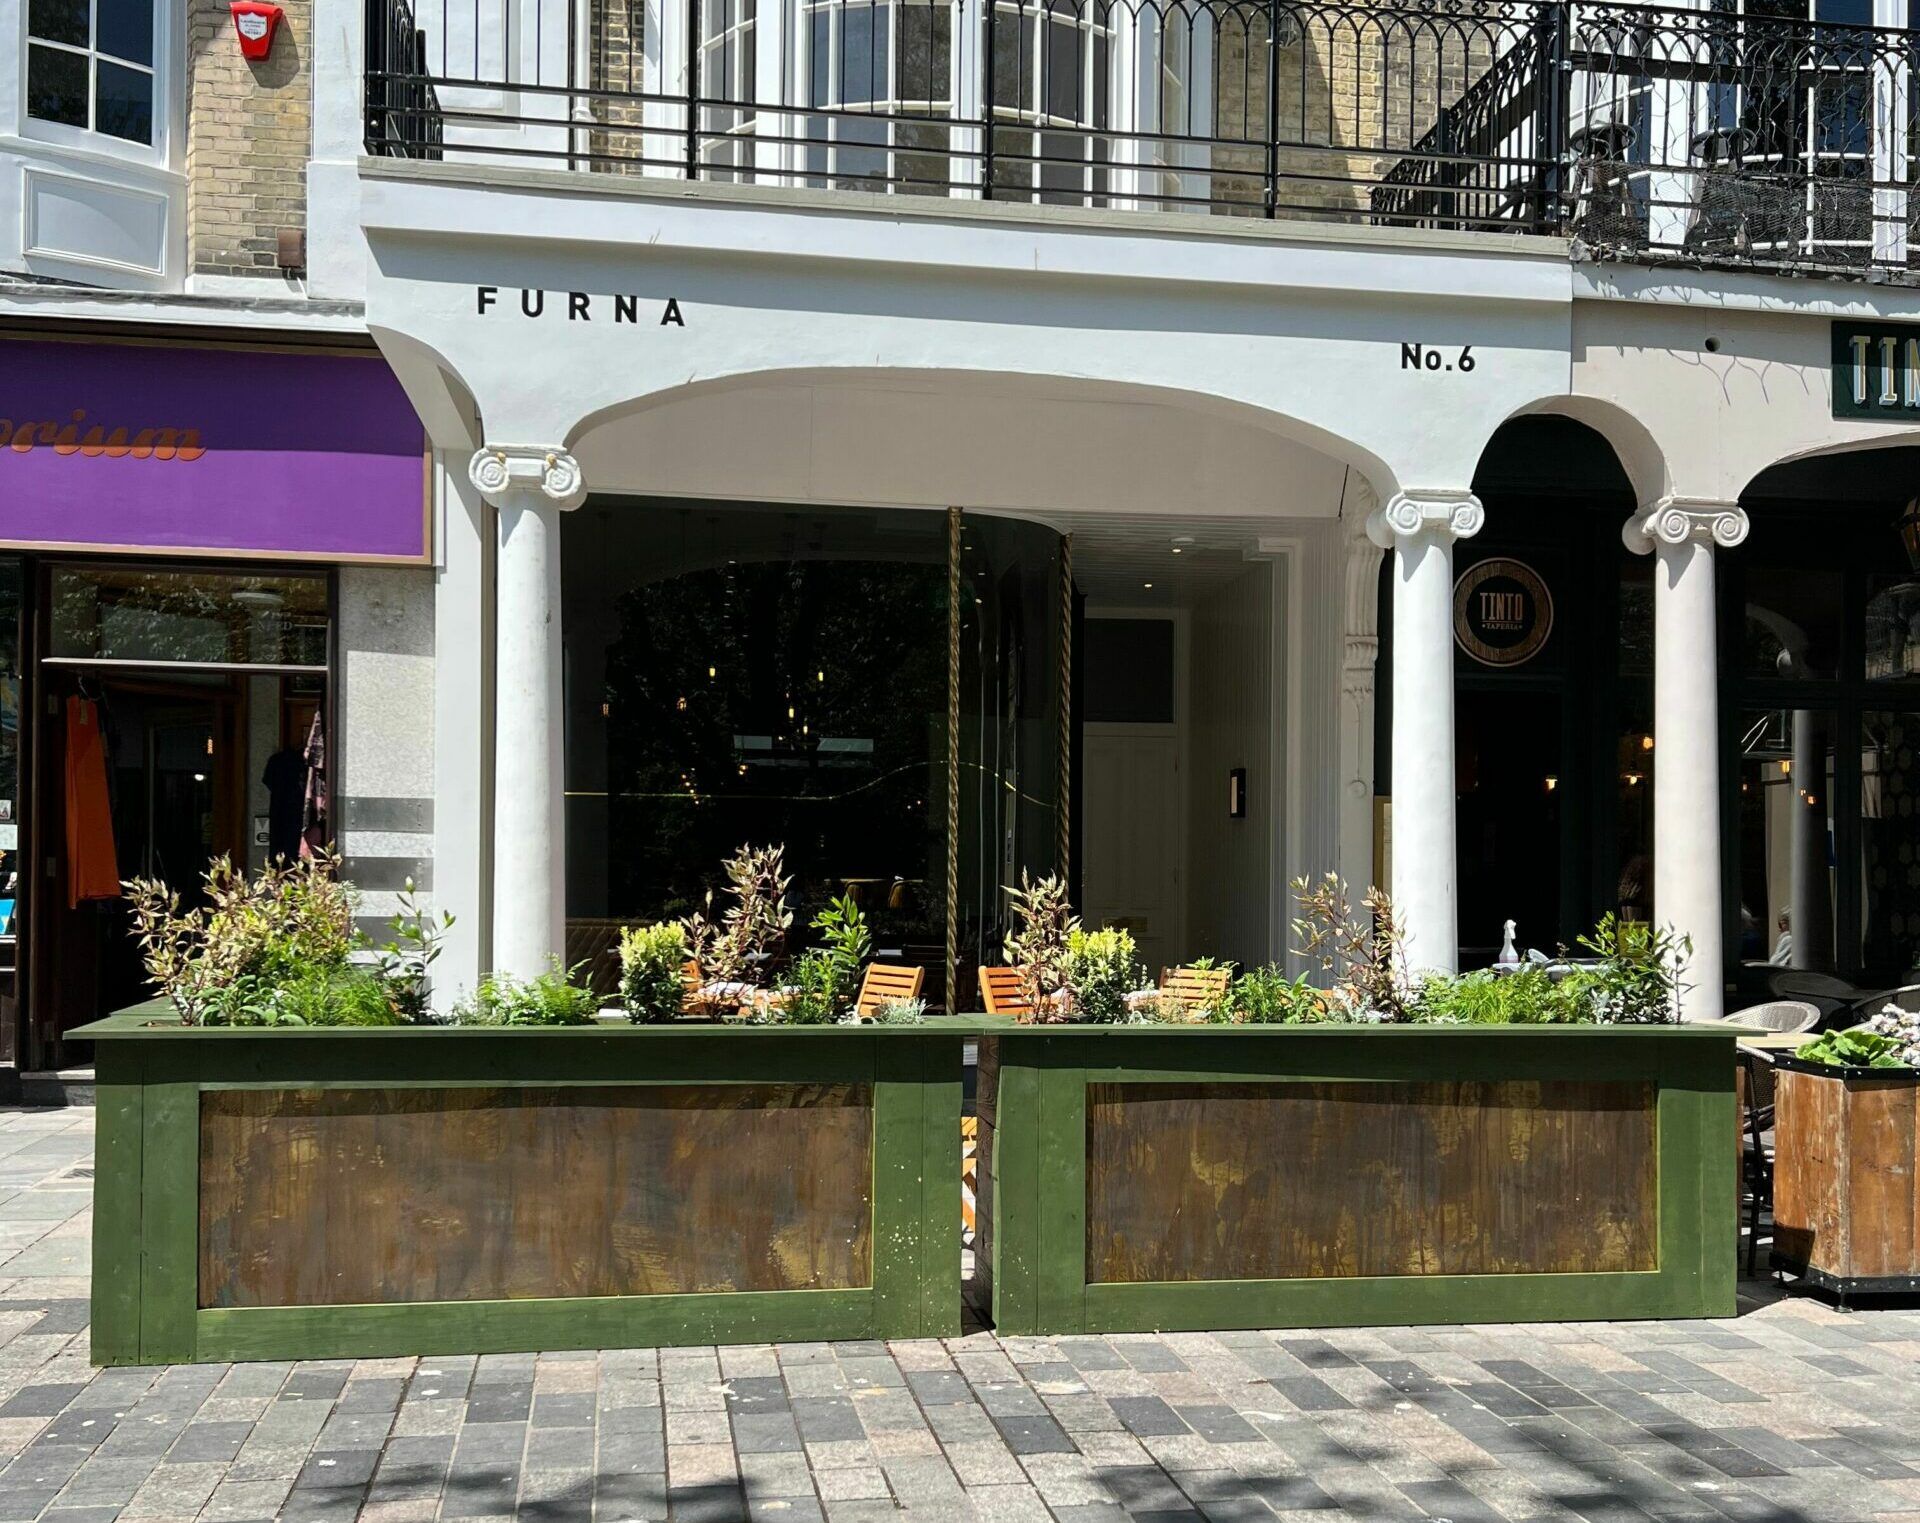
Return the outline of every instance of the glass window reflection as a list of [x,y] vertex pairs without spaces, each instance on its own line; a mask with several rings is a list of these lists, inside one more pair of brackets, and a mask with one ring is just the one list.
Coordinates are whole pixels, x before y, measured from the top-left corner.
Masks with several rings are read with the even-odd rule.
[[948,850],[956,852],[964,991],[972,987],[971,963],[1003,941],[1005,885],[1054,869],[1058,841],[1059,539],[1048,529],[1007,520],[966,519],[961,553],[959,832],[948,841],[948,522],[942,513],[594,502],[563,520],[568,723],[566,741],[568,918],[583,939],[609,924],[686,915],[720,882],[720,862],[743,842],[786,845],[795,946],[806,943],[808,920],[832,896],[850,892],[866,909],[877,945],[929,969],[928,998],[938,1000],[945,955]]
[[1817,710],[1754,709],[1739,716],[1740,960],[1822,972],[1834,970],[1837,879],[1834,852],[1835,723],[1832,712]]
[[1874,575],[1867,580],[1863,649],[1864,677],[1870,681],[1894,681],[1920,677],[1920,580],[1912,576]]
[[108,566],[56,566],[52,575],[51,659],[288,666],[325,669],[328,643],[328,585],[325,576],[263,575]]
[[1755,567],[1746,572],[1744,663],[1747,676],[1764,679],[1789,680],[1830,679],[1838,674],[1842,626],[1843,576],[1837,571]]
[[1893,974],[1914,968],[1920,955],[1920,713],[1880,711],[1861,715],[1860,806],[1862,915],[1861,920],[1861,960],[1864,966]]

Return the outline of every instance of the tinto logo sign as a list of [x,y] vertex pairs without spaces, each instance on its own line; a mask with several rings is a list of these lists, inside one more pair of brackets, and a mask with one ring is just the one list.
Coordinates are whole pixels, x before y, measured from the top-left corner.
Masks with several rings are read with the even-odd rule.
[[1456,643],[1475,660],[1493,667],[1515,667],[1535,657],[1545,645],[1552,629],[1553,603],[1545,581],[1530,565],[1510,558],[1494,557],[1474,564],[1457,580],[1454,601]]
[[1911,422],[1920,417],[1920,325],[1904,324],[1835,322],[1832,327],[1832,414],[1835,418],[1866,419],[1879,418]]

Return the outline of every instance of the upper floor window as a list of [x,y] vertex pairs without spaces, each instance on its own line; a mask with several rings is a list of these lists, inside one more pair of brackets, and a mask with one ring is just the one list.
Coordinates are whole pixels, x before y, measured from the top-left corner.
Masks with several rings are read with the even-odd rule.
[[27,0],[27,115],[32,119],[90,131],[138,145],[155,144],[154,0]]

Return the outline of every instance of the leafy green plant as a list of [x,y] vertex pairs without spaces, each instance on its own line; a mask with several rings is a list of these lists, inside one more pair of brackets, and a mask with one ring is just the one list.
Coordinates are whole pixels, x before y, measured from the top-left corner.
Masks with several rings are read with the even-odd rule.
[[865,914],[849,894],[831,901],[815,915],[809,926],[821,939],[816,950],[825,957],[829,967],[833,996],[836,1007],[848,1006],[856,999],[863,970],[872,953],[872,941]]
[[809,927],[821,938],[818,944],[794,960],[785,973],[779,993],[758,1005],[754,1019],[769,1024],[826,1024],[836,1021],[856,1002],[862,971],[873,949],[865,914],[849,895],[830,901],[812,920]]
[[428,1004],[430,969],[442,954],[445,934],[456,924],[452,913],[443,911],[437,920],[417,899],[413,879],[407,878],[397,901],[397,912],[391,920],[392,937],[377,949],[378,978],[384,983],[400,1016],[411,1023],[430,1020]]
[[1346,884],[1331,872],[1316,884],[1303,877],[1290,884],[1301,912],[1292,922],[1300,955],[1314,961],[1334,979],[1334,995],[1356,1018],[1398,1023],[1412,1019],[1415,994],[1407,964],[1404,927],[1386,890],[1371,887],[1362,898],[1360,916],[1351,911]]
[[1564,1024],[1590,1019],[1587,991],[1580,980],[1568,978],[1556,981],[1543,966],[1525,966],[1509,971],[1479,970],[1460,976],[1430,975],[1422,980],[1413,1005],[1413,1019],[1432,1024]]
[[1089,932],[1076,925],[1067,936],[1065,986],[1071,990],[1071,1013],[1074,1020],[1092,1023],[1116,1023],[1128,1019],[1127,995],[1141,988],[1147,976],[1130,931],[1111,927]]
[[1279,965],[1271,963],[1246,969],[1231,983],[1222,1012],[1226,1021],[1244,1024],[1298,1024],[1326,1022],[1337,1018],[1326,992],[1314,986],[1308,976],[1289,977]]
[[1594,1019],[1605,1024],[1670,1023],[1678,1020],[1678,1001],[1692,948],[1691,939],[1666,926],[1657,928],[1646,922],[1627,921],[1610,912],[1602,917],[1591,936],[1580,937],[1577,944],[1599,960],[1596,967],[1585,970]]
[[225,984],[207,990],[197,1002],[195,1019],[188,1023],[208,1026],[265,1027],[286,1024],[307,1024],[301,1020],[285,1018],[275,985],[257,975],[242,973]]
[[703,910],[681,922],[692,956],[701,963],[704,976],[713,981],[734,982],[752,978],[793,923],[785,895],[792,881],[784,867],[784,846],[742,846],[723,865],[732,901],[718,921],[713,919],[713,897],[710,891]]
[[841,977],[832,954],[824,948],[814,948],[796,959],[789,968],[778,997],[765,1005],[759,1018],[770,1024],[799,1025],[817,1025],[834,1023],[845,1006]]
[[924,1025],[928,1004],[924,998],[915,997],[910,999],[883,1001],[868,1019],[874,1024],[887,1025]]
[[1022,1018],[1025,1022],[1067,1019],[1053,998],[1068,984],[1068,945],[1070,936],[1081,928],[1072,910],[1067,884],[1061,876],[1051,875],[1035,880],[1023,872],[1020,887],[1008,889],[1012,925],[1004,945],[1007,962],[1019,971],[1022,1000],[1030,1013]]
[[1893,1037],[1879,1033],[1865,1025],[1844,1030],[1825,1032],[1796,1049],[1795,1057],[1803,1061],[1836,1067],[1903,1068],[1910,1066],[1901,1056],[1901,1044]]
[[495,974],[483,979],[475,991],[454,1008],[454,1023],[475,1026],[558,1026],[591,1024],[599,1009],[599,996],[576,980],[585,963],[563,970],[556,959],[548,971],[528,980],[520,980],[506,974]]
[[313,969],[281,984],[274,993],[278,1019],[271,1024],[310,1026],[386,1026],[404,1022],[391,987],[373,969],[345,966]]
[[680,1016],[685,996],[684,966],[689,957],[686,936],[682,925],[670,922],[621,929],[618,946],[621,1004],[633,1022],[657,1023],[675,1020]]
[[353,919],[357,896],[337,875],[338,858],[322,852],[294,862],[273,864],[251,879],[225,855],[213,861],[203,878],[205,905],[182,912],[178,895],[159,879],[130,879],[123,884],[137,941],[149,979],[173,1004],[184,1024],[198,1024],[211,1010],[217,1018],[257,995],[229,993],[236,981],[250,978],[272,988],[308,969],[341,965],[356,944]]

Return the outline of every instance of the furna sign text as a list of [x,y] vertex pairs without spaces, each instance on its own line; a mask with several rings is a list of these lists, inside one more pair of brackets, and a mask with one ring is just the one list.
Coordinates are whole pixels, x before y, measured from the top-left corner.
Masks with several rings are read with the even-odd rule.
[[[536,288],[518,289],[517,312],[527,319],[564,315],[568,322],[610,321],[616,325],[640,325],[644,316],[659,311],[657,326],[687,326],[677,298],[668,298],[662,303],[650,300],[643,305],[642,299],[634,295],[594,293],[579,291],[551,292]],[[485,316],[515,309],[512,300],[501,302],[501,287],[480,284],[476,288],[476,313]]]

